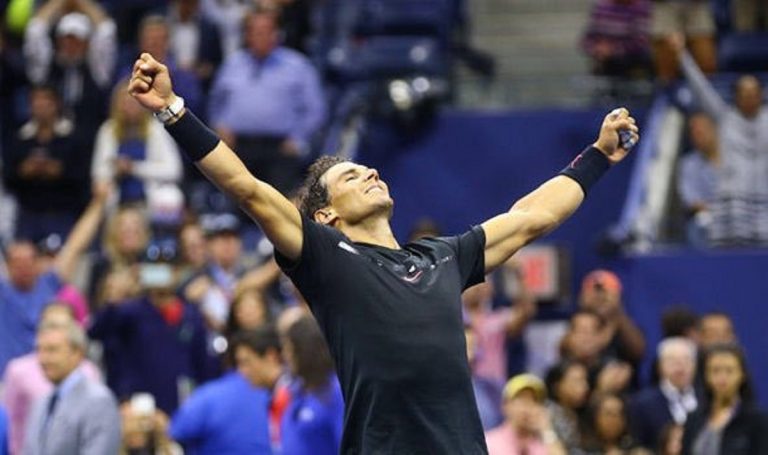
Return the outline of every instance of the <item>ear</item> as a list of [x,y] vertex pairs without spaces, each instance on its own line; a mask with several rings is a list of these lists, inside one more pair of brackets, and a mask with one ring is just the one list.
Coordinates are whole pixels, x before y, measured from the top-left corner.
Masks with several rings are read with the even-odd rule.
[[335,211],[335,210],[329,207],[325,207],[316,211],[314,214],[314,218],[316,222],[326,225],[332,226],[338,218],[338,216]]

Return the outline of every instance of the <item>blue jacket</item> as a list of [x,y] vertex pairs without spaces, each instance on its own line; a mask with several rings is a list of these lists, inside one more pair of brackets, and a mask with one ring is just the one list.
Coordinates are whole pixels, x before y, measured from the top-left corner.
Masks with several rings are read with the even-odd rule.
[[169,432],[172,438],[183,445],[188,455],[252,455],[271,454],[268,416],[270,395],[267,390],[254,387],[239,373],[231,372],[219,379],[208,383],[196,390],[173,416]]
[[307,393],[298,382],[291,388],[291,402],[282,417],[281,426],[281,434],[282,450],[284,455],[335,455],[339,453],[343,426],[344,410],[344,404],[339,384],[336,376],[332,375],[328,386],[323,391],[312,393]]

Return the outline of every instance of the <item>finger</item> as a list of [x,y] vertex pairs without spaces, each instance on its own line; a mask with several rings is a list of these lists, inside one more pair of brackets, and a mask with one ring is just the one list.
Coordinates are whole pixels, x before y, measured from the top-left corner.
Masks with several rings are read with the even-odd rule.
[[143,73],[139,72],[132,77],[133,80],[139,80],[146,83],[146,84],[151,85],[152,81],[152,77],[149,76]]
[[131,84],[130,89],[131,93],[145,93],[149,91],[150,87],[150,85],[143,81],[138,79],[135,79]]

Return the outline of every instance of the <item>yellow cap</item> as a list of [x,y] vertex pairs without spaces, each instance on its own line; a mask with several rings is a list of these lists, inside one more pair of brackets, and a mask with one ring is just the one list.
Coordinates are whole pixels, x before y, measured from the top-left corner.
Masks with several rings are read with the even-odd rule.
[[518,394],[524,390],[532,390],[537,401],[542,402],[546,399],[547,395],[546,387],[543,381],[533,374],[526,374],[517,375],[510,379],[506,384],[503,390],[503,396],[504,400],[515,398]]

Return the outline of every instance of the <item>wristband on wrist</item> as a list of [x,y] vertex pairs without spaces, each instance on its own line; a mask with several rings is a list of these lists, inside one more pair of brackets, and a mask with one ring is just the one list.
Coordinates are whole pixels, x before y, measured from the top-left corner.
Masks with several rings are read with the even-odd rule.
[[590,189],[610,167],[611,163],[608,159],[600,150],[593,146],[589,146],[580,154],[564,169],[558,175],[564,175],[574,180],[579,184],[586,195]]
[[201,160],[216,147],[220,139],[213,131],[204,124],[188,109],[184,113],[179,116],[175,122],[165,125],[165,129],[178,144],[186,156],[194,162]]

